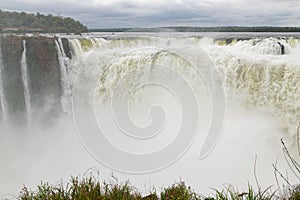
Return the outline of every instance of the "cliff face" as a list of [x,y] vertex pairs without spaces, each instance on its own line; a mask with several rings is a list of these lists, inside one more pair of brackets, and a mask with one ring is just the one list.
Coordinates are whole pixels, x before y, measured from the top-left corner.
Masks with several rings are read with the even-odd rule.
[[[29,37],[9,36],[0,38],[0,45],[2,54],[0,58],[2,63],[0,66],[2,73],[1,77],[3,85],[2,90],[2,95],[0,95],[0,101],[2,101],[0,110],[2,118],[7,118],[11,121],[23,124],[28,122],[29,118],[32,121],[39,123],[47,123],[49,122],[62,112],[62,106],[60,101],[62,94],[60,64],[58,56],[57,38],[41,37]],[[67,40],[62,40],[63,46],[66,56],[71,57],[71,53]]]
[[66,55],[69,59],[72,59],[72,53],[71,48],[70,48],[68,39],[64,38],[62,38],[63,49]]
[[25,109],[25,101],[23,93],[24,90],[22,82],[21,71],[21,58],[23,50],[22,42],[22,38],[16,37],[7,37],[1,39],[2,59],[3,68],[2,71],[4,95],[7,103],[7,113],[9,118],[13,118],[21,121],[24,119]]
[[26,40],[27,53],[26,55],[28,67],[28,73],[30,78],[31,100],[33,111],[35,112],[35,116],[39,116],[41,117],[46,116],[49,114],[55,114],[59,112],[60,106],[59,99],[61,91],[60,82],[60,71],[56,48],[54,38],[49,38],[33,37]]

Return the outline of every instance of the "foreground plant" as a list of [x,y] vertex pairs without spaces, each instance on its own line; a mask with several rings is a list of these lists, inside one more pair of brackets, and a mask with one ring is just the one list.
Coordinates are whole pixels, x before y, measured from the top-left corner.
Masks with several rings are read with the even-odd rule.
[[202,198],[190,189],[192,188],[186,186],[184,182],[180,182],[175,184],[174,184],[171,186],[166,188],[161,192],[161,196],[160,199],[163,200],[199,200]]
[[128,182],[123,184],[119,184],[101,183],[93,177],[84,178],[80,181],[78,177],[74,178],[72,177],[70,182],[64,188],[63,184],[56,186],[51,186],[47,183],[43,183],[39,186],[35,192],[29,191],[28,188],[24,187],[21,192],[20,199],[23,200],[58,200],[112,200],[116,199],[121,200],[138,200],[142,199],[141,195],[137,192],[130,186]]
[[[296,185],[292,184],[288,179],[287,176],[283,175],[283,173],[281,173],[277,167],[277,161],[274,165],[273,163],[274,172],[277,183],[280,196],[281,199],[294,200],[300,200],[300,184]],[[283,139],[281,139],[282,146],[282,150],[286,161],[291,171],[296,178],[300,181],[300,165],[297,161],[290,153]],[[299,157],[300,155],[300,139],[299,141],[300,135],[300,121],[297,128],[296,138],[298,154]],[[285,184],[281,187],[279,183],[279,177],[282,179]]]
[[210,199],[221,200],[267,200],[276,199],[275,192],[271,192],[271,188],[269,187],[263,191],[261,191],[255,192],[251,186],[249,184],[248,187],[248,191],[243,192],[239,192],[238,189],[236,189],[231,186],[230,186],[225,189],[221,191],[216,190],[216,194],[214,198],[210,198]]
[[36,191],[31,191],[26,187],[23,188],[19,197],[20,200],[269,200],[273,199],[275,193],[270,193],[270,188],[268,188],[262,192],[255,192],[250,185],[247,192],[240,192],[232,187],[231,186],[221,191],[215,190],[215,194],[210,196],[199,195],[195,192],[183,182],[176,183],[169,187],[164,188],[158,196],[156,192],[151,192],[147,195],[142,195],[128,182],[122,183],[124,184],[100,182],[92,176],[80,179],[77,177],[72,177],[69,183],[65,186],[61,184],[54,186],[47,183],[42,183],[38,186]]

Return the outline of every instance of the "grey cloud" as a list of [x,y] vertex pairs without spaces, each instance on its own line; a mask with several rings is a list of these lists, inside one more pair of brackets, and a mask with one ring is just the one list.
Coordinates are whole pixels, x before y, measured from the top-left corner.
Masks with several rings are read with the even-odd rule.
[[170,26],[205,26],[240,25],[254,26],[263,25],[294,26],[299,25],[300,14],[299,10],[300,6],[300,2],[295,0],[201,0],[179,0],[175,1],[167,0],[110,0],[58,0],[50,1],[28,0],[12,0],[8,1],[0,0],[0,8],[10,10],[36,12],[56,14],[73,17],[90,27],[147,27]]

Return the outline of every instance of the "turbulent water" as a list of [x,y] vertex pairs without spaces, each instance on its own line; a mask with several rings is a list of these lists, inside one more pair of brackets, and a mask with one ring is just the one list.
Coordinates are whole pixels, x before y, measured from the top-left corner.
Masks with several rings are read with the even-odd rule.
[[26,57],[26,40],[23,40],[23,50],[21,62],[21,69],[22,79],[24,91],[24,95],[26,108],[27,120],[30,121],[31,115],[30,117],[31,108],[31,104],[29,86],[28,73]]
[[1,108],[0,106],[1,113],[1,117],[2,121],[6,119],[5,118],[7,111],[5,110],[7,106],[6,102],[4,101],[6,101],[4,95],[4,91],[3,84],[4,80],[3,73],[3,68],[2,55],[1,46],[0,49],[0,93],[1,99],[0,97]]
[[[111,133],[105,136],[115,145],[129,152],[134,152],[138,148],[143,153],[165,148],[176,138],[174,134],[184,120],[193,121],[194,117],[184,115],[183,107],[177,106],[181,99],[166,94],[171,92],[156,86],[149,88],[138,85],[147,82],[161,81],[167,84],[178,84],[178,91],[185,91],[187,86],[180,85],[181,78],[186,80],[199,104],[200,113],[195,113],[201,123],[198,127],[200,132],[208,129],[214,114],[214,101],[210,99],[218,91],[217,84],[224,85],[226,102],[216,100],[215,104],[226,105],[227,111],[223,129],[223,135],[220,140],[212,154],[202,161],[198,160],[204,136],[196,139],[189,151],[195,152],[180,159],[179,164],[171,167],[172,173],[163,180],[156,182],[148,176],[131,178],[139,184],[144,180],[148,184],[160,185],[181,178],[188,180],[193,185],[207,188],[230,182],[239,185],[251,178],[253,159],[253,155],[257,153],[262,157],[262,167],[258,173],[264,174],[267,170],[269,175],[263,175],[265,185],[272,183],[272,169],[265,166],[271,166],[280,152],[279,138],[286,138],[292,149],[296,147],[296,132],[300,117],[300,40],[296,34],[289,35],[217,34],[198,35],[194,34],[133,34],[95,34],[79,37],[71,36],[47,37],[53,40],[53,44],[46,56],[41,53],[42,62],[34,54],[32,37],[21,36],[19,66],[20,80],[10,80],[9,72],[10,59],[4,59],[6,47],[0,44],[0,119],[4,141],[10,143],[17,131],[15,127],[19,126],[13,119],[23,113],[26,121],[21,127],[32,127],[27,140],[32,145],[26,145],[13,141],[11,146],[25,147],[28,155],[34,153],[38,142],[46,146],[56,144],[49,135],[59,140],[58,151],[46,151],[46,154],[56,155],[65,150],[63,141],[69,151],[80,152],[78,157],[87,163],[67,172],[78,173],[85,167],[94,162],[88,159],[89,155],[83,153],[78,141],[70,138],[73,132],[71,118],[75,115],[75,124],[85,123],[89,131],[89,117],[84,117],[88,112],[85,107],[94,106],[95,114],[98,121],[103,122],[103,131]],[[164,127],[163,136],[154,136],[149,144],[143,142],[139,144],[111,132],[118,131],[118,127],[125,124],[117,124],[119,116],[109,119],[108,105],[115,99],[119,102],[126,102],[131,112],[130,118],[139,128],[133,130],[140,130],[156,122]],[[19,157],[20,150],[4,152],[10,147],[6,144],[1,147],[0,158],[6,162],[11,159],[15,159],[13,164],[8,164],[4,167],[14,173],[23,165]],[[148,116],[148,107],[162,103],[167,115],[164,125],[159,122],[161,114]],[[64,157],[48,156],[40,162],[36,157],[44,155],[35,153],[29,158],[35,164],[45,166],[53,159],[55,163]],[[228,163],[227,159],[236,164],[240,162],[240,174],[234,178],[228,178],[227,174],[234,176],[235,166],[229,165],[223,169],[216,167]],[[24,100],[23,106],[9,100],[14,96],[15,87],[21,88],[20,98]],[[15,187],[19,187],[27,178],[15,178],[12,184],[5,187],[4,193]],[[211,176],[216,176],[212,180],[199,183],[202,175],[206,180]],[[49,144],[43,140],[43,133],[39,133],[44,131]],[[215,66],[218,74],[214,74],[210,68]],[[61,166],[59,175],[66,177],[61,172],[65,167]],[[193,113],[195,109],[188,106],[189,112]],[[0,182],[0,186],[6,185],[3,178]],[[167,66],[167,70],[163,70],[157,66]],[[51,172],[49,176],[37,176],[37,178],[54,176]],[[84,138],[81,134],[81,142],[85,144]],[[115,124],[117,128],[112,128],[109,124]],[[229,148],[233,142],[237,147]],[[61,154],[69,157],[73,153]],[[207,169],[210,176],[203,174]],[[29,169],[30,165],[26,164],[24,168]],[[50,65],[52,59],[57,61]],[[10,82],[20,82],[15,85]],[[69,133],[64,135],[60,131]],[[39,79],[39,74],[44,76]],[[189,167],[184,165],[189,162]],[[172,91],[176,95],[176,89]],[[224,152],[228,157],[224,158]],[[268,157],[265,161],[263,156]],[[157,177],[161,176],[159,171]]]
[[[55,42],[59,66],[60,81],[58,84],[62,91],[60,94],[60,101],[64,111],[70,113],[71,91],[70,91],[82,65],[88,65],[90,73],[94,73],[91,77],[103,81],[100,90],[104,92],[103,96],[111,96],[118,78],[128,71],[137,68],[139,63],[148,64],[154,64],[158,60],[164,60],[163,62],[177,65],[176,68],[183,73],[183,70],[190,71],[186,73],[194,73],[189,69],[185,69],[189,63],[181,63],[166,52],[162,52],[162,48],[167,47],[176,48],[189,47],[192,52],[199,46],[207,51],[219,70],[226,88],[226,91],[230,98],[237,98],[232,101],[237,101],[247,107],[266,106],[271,108],[275,114],[281,117],[283,125],[288,128],[290,133],[295,133],[295,128],[300,118],[299,109],[299,64],[297,59],[297,55],[300,50],[300,40],[292,36],[286,37],[254,37],[252,38],[248,35],[243,36],[239,35],[235,38],[221,36],[225,39],[219,37],[179,36],[168,37],[164,35],[160,36],[156,36],[152,34],[148,36],[132,35],[119,36],[107,35],[100,37],[96,34],[80,38],[67,38],[73,59],[68,58],[60,37]],[[23,41],[23,53],[20,61],[21,65],[21,75],[23,87],[23,95],[25,100],[26,112],[29,113],[31,105],[30,94],[30,85],[36,84],[30,80],[30,75],[27,68],[26,57],[26,37]],[[8,108],[9,107],[3,86],[8,79],[1,75],[1,116],[6,117]],[[114,67],[106,67],[106,65],[111,65],[112,59],[119,59]],[[2,58],[0,59],[2,75],[4,66]],[[143,76],[149,75],[150,71],[145,69]],[[140,48],[140,50],[135,52],[131,50]],[[127,54],[119,58],[124,52]],[[193,84],[198,80],[192,80]],[[103,66],[103,69],[96,66]]]

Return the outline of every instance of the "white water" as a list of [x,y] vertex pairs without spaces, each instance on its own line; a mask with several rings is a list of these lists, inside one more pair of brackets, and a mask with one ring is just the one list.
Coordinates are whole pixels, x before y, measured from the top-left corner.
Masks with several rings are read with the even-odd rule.
[[287,44],[285,40],[281,40],[274,38],[268,38],[264,39],[255,39],[244,41],[240,41],[235,44],[234,45],[236,49],[247,52],[252,53],[267,55],[279,55],[283,53],[282,50],[282,46],[280,45],[283,45],[285,54],[288,54],[291,48],[289,44]]
[[[105,95],[111,96],[114,86],[121,75],[132,69],[139,63],[151,63],[151,54],[146,54],[130,55],[130,52],[136,49],[148,47],[163,46],[167,47],[170,46],[181,48],[188,45],[191,51],[197,51],[196,47],[200,46],[205,49],[217,66],[222,75],[227,92],[233,103],[239,102],[246,107],[256,107],[265,106],[274,110],[270,111],[282,119],[283,128],[288,128],[291,135],[295,136],[296,129],[300,116],[299,106],[300,100],[300,77],[300,64],[294,55],[300,44],[297,39],[277,39],[272,37],[263,39],[251,39],[238,41],[234,40],[231,44],[222,46],[218,45],[219,41],[214,42],[212,38],[177,37],[171,38],[158,37],[153,39],[152,37],[146,38],[128,39],[120,37],[116,40],[106,40],[102,38],[91,41],[98,41],[93,45],[97,48],[90,52],[81,60],[87,60],[88,65],[85,70],[92,74],[90,77],[97,78],[95,74],[99,74],[102,69],[98,67],[104,63],[114,62],[114,58],[122,53],[129,54],[120,62],[124,62],[113,68],[105,68],[103,78],[106,82],[101,87],[105,91]],[[74,49],[80,44],[79,39],[70,39]],[[172,61],[176,65],[176,60],[171,61],[169,56],[159,58],[159,60],[165,59],[166,64]],[[84,63],[76,61],[73,66],[84,65]],[[176,66],[181,71],[187,66]],[[106,53],[114,55],[110,58]],[[190,75],[189,79],[197,78]],[[282,52],[282,44],[284,47],[284,52]],[[285,53],[285,55],[280,54]]]
[[30,79],[28,71],[27,63],[26,58],[26,40],[23,40],[23,51],[21,61],[21,71],[22,81],[24,90],[25,106],[26,104],[27,119],[30,124],[31,118],[31,104],[30,87]]
[[3,120],[4,122],[7,116],[8,111],[7,110],[7,103],[5,98],[4,87],[3,83],[4,81],[4,77],[3,73],[4,68],[2,56],[2,50],[0,45],[0,103],[2,114]]
[[[180,38],[158,38],[150,40],[149,44],[143,39],[128,39],[108,40],[104,43],[106,48],[95,49],[85,55],[84,61],[79,63],[86,74],[86,84],[80,89],[84,91],[90,87],[89,81],[93,82],[99,80],[100,101],[110,100],[114,90],[124,75],[132,70],[137,70],[139,65],[149,63],[158,50],[152,47],[161,46],[183,49],[187,46],[191,47],[189,51],[197,51],[197,44],[204,48],[216,64],[224,80],[228,99],[227,108],[227,116],[225,123],[223,136],[211,155],[201,162],[196,159],[203,141],[203,137],[198,138],[191,153],[183,157],[184,162],[180,161],[165,172],[170,173],[170,177],[161,171],[147,177],[157,185],[162,185],[162,181],[169,184],[171,177],[180,177],[201,188],[206,188],[225,183],[229,183],[244,187],[246,182],[240,177],[247,177],[247,181],[254,179],[253,169],[255,154],[261,157],[259,175],[260,183],[265,186],[274,184],[274,179],[272,165],[281,154],[280,138],[284,138],[290,145],[291,152],[295,152],[296,142],[296,129],[300,116],[299,106],[300,102],[299,62],[294,58],[293,53],[298,49],[290,45],[291,41],[272,38],[260,40],[256,39],[242,41],[223,46],[208,38],[198,39],[186,37]],[[138,104],[134,106],[129,105],[135,123],[144,126],[152,122],[146,114],[151,101],[156,102],[158,97],[163,102],[168,102],[174,105],[171,100],[164,99],[164,94],[154,90],[145,90],[133,99]],[[161,54],[155,62],[160,61],[176,69],[198,89],[197,93],[205,96],[206,92],[204,88],[187,64],[169,55]],[[151,152],[145,143],[137,144],[119,135],[117,129],[101,127],[110,134],[105,135],[117,146],[131,152],[138,146],[141,151]],[[176,118],[177,113],[175,106],[169,113],[168,118],[172,127],[166,126],[167,138],[173,138],[177,123]],[[109,111],[99,108],[100,112],[96,114],[100,122],[104,120],[108,124],[114,124],[109,119]],[[151,142],[150,149],[155,147],[160,148],[169,143],[163,139]],[[145,79],[151,75],[151,69],[144,68],[143,73],[138,74],[139,79]],[[210,117],[211,110],[207,108],[204,112],[205,119],[201,120],[205,124]],[[127,79],[125,90],[135,86],[131,79]],[[286,55],[282,55],[282,50],[278,42],[284,45]],[[135,181],[140,177],[124,176]],[[168,77],[168,73],[164,75],[167,80],[173,81],[172,77]],[[93,96],[89,95],[88,103],[93,101]],[[157,177],[159,181],[155,181],[151,176]],[[191,167],[184,173],[187,165]],[[209,108],[209,103],[202,106]],[[201,130],[205,129],[206,125],[203,126]],[[221,169],[216,166],[222,165]],[[203,178],[205,183],[201,182]]]
[[81,55],[79,54],[83,53],[83,49],[82,48],[79,40],[77,39],[72,39],[71,42],[73,49],[74,54],[77,55]]
[[[158,63],[168,65],[180,74],[194,86],[197,96],[201,100],[200,131],[191,147],[182,158],[169,167],[154,173],[138,175],[120,173],[104,166],[95,160],[91,156],[84,148],[74,129],[72,118],[63,119],[56,125],[45,130],[38,127],[31,133],[24,130],[10,134],[12,130],[4,130],[3,138],[0,142],[0,156],[5,163],[0,173],[0,177],[7,181],[0,181],[1,194],[15,194],[23,184],[33,187],[42,180],[54,183],[62,179],[66,181],[72,175],[82,174],[92,166],[100,170],[100,179],[110,179],[112,174],[118,178],[120,182],[129,180],[138,188],[147,193],[154,185],[158,190],[182,179],[196,191],[207,194],[213,191],[209,188],[223,188],[224,184],[233,184],[242,190],[246,188],[248,183],[255,186],[255,179],[253,171],[255,155],[258,156],[256,173],[262,188],[276,184],[273,172],[272,164],[279,157],[278,168],[284,172],[288,168],[282,156],[280,138],[295,140],[295,133],[296,123],[299,118],[299,62],[293,55],[298,47],[285,43],[289,50],[287,55],[280,55],[278,41],[272,38],[252,45],[253,41],[246,40],[222,46],[212,39],[206,38],[175,37],[171,38],[159,37],[128,39],[121,37],[117,40],[106,40],[102,38],[91,39],[92,48],[81,43],[79,38],[70,40],[75,56],[70,62],[68,73],[66,73],[65,57],[61,41],[56,42],[59,61],[62,72],[62,83],[67,80],[70,88],[76,88],[83,97],[90,97],[83,100],[87,107],[94,105],[96,118],[105,123],[103,127],[107,132],[106,137],[115,145],[130,152],[135,152],[137,147],[144,153],[160,149],[171,143],[180,125],[180,108],[176,99],[166,91],[155,88],[143,88],[137,91],[129,105],[130,116],[134,123],[142,127],[152,123],[151,117],[148,112],[152,104],[161,104],[165,109],[167,121],[163,131],[159,136],[148,142],[138,142],[119,134],[118,126],[110,127],[114,122],[110,115],[108,103],[123,76],[132,70],[141,69],[141,64]],[[182,49],[185,45],[189,47],[187,54],[197,50],[198,46],[204,48],[216,64],[223,78],[226,87],[227,101],[226,107],[227,111],[223,129],[223,134],[215,148],[209,156],[203,160],[199,160],[199,154],[212,113],[209,94],[204,82],[196,76],[190,65],[182,60],[167,53],[161,53],[161,47]],[[137,72],[137,80],[146,80],[153,75],[150,67]],[[135,86],[133,79],[125,79],[124,90]],[[176,77],[171,77],[166,72],[161,78],[171,82],[177,82]],[[74,86],[78,73],[83,74],[83,84]],[[83,115],[82,122],[87,126],[91,125],[90,116]],[[96,81],[98,85],[95,103],[93,85]],[[120,158],[120,162],[129,162],[124,158]],[[293,176],[289,172],[289,177],[292,182]],[[78,109],[85,110],[86,106]],[[97,144],[96,135],[94,139]],[[152,62],[154,56],[156,60]]]
[[67,74],[67,65],[69,64],[69,60],[66,56],[64,51],[62,41],[60,37],[58,40],[58,43],[56,40],[55,43],[57,48],[57,52],[60,68],[60,74],[61,88],[62,92],[60,101],[64,112],[69,112],[70,110],[70,91]]
[[226,46],[214,46],[207,47],[208,51],[212,57],[223,76],[227,92],[233,103],[238,102],[250,109],[254,107],[266,107],[271,109],[273,114],[281,118],[281,123],[283,127],[288,129],[286,137],[290,137],[295,140],[296,129],[300,119],[300,64],[297,59],[293,56],[294,51],[297,51],[297,48],[292,49],[291,46],[283,41],[279,41],[285,45],[286,53],[291,55],[280,55],[277,44],[279,40],[272,38],[268,40],[266,39],[261,43],[271,42],[265,46],[257,45],[248,48],[249,43],[252,43],[256,40],[242,41]]
[[67,57],[66,56],[63,46],[62,39],[60,38],[58,38],[59,51],[62,55],[63,58]]

